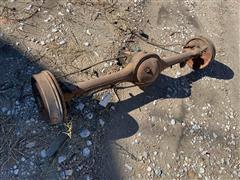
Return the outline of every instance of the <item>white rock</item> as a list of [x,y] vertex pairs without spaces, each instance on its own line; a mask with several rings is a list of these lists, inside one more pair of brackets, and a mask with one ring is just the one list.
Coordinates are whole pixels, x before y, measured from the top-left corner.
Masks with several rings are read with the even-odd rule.
[[15,169],[14,172],[15,175],[18,175],[19,171],[19,169]]
[[84,46],[89,47],[90,45],[90,43],[89,42],[85,42],[84,45]]
[[102,127],[104,126],[105,122],[101,119],[99,119],[99,122]]
[[143,153],[143,156],[146,160],[148,158],[148,154],[145,150]]
[[153,171],[152,170],[152,169],[149,165],[147,168],[148,173],[149,172]]
[[7,112],[9,110],[5,107],[2,107],[1,110],[3,113]]
[[23,26],[19,26],[18,29],[21,31],[23,31]]
[[58,159],[58,163],[60,164],[66,160],[66,156],[59,156]]
[[171,119],[171,124],[173,125],[177,124],[176,123],[175,119]]
[[132,171],[133,168],[129,165],[127,164],[125,164],[125,166],[128,170]]
[[35,146],[36,142],[31,142],[25,145],[27,146],[24,147],[29,148],[33,148]]
[[86,32],[90,37],[92,35],[90,31],[88,30],[86,30]]
[[48,39],[52,37],[51,36],[53,35],[49,34],[47,36]]
[[46,45],[45,41],[40,41],[40,44],[44,46],[45,45]]
[[43,158],[46,158],[47,154],[46,155],[46,150],[44,149],[40,152],[40,156]]
[[52,31],[53,33],[58,32],[58,27],[57,29],[56,27],[52,29]]
[[92,144],[93,143],[89,140],[86,141],[87,146],[91,146]]
[[157,169],[154,170],[154,171],[156,175],[157,176],[161,177],[163,173],[161,169],[159,168]]
[[205,172],[204,168],[200,167],[199,172],[201,174],[203,174]]
[[104,106],[102,107],[106,107],[111,100],[112,95],[109,93],[105,94],[104,94],[101,99],[99,103],[99,105]]
[[65,15],[61,12],[58,12],[58,15],[63,16]]
[[14,103],[17,105],[20,105],[20,102],[18,100]]
[[82,129],[80,132],[80,136],[83,138],[88,138],[86,137],[90,136],[91,133],[90,132],[88,129]]
[[13,113],[9,110],[8,112],[7,112],[8,117],[9,116]]
[[66,40],[63,40],[59,42],[59,45],[62,45],[66,43]]
[[109,67],[109,64],[108,63],[104,63],[103,65],[105,68]]
[[153,103],[153,105],[156,105],[157,104],[157,100],[154,100]]
[[45,22],[49,22],[51,19],[51,17],[48,17],[48,18],[43,21]]
[[73,170],[71,169],[67,170],[65,170],[65,175],[67,176],[71,176],[73,174]]
[[213,133],[213,137],[216,139],[218,137],[216,133]]
[[84,104],[80,102],[75,108],[78,110],[82,111],[84,109],[85,105]]
[[83,156],[85,157],[89,157],[89,156],[91,152],[89,148],[87,147],[85,147],[82,152]]
[[32,4],[31,4],[25,8],[27,11],[30,11],[32,7]]
[[181,75],[182,74],[178,71],[177,70],[175,77],[176,78],[180,77]]
[[93,178],[92,178],[88,175],[86,175],[85,178],[85,180],[93,180]]

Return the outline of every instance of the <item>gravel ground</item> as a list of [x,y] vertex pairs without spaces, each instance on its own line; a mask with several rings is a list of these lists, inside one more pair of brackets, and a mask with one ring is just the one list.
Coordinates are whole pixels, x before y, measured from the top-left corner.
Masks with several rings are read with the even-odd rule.
[[[159,0],[110,1],[104,0],[61,0],[57,1],[45,0],[38,1],[28,0],[1,0],[0,5],[0,135],[0,179],[159,179],[240,179],[239,115],[240,77],[239,56],[240,44],[239,39],[240,3],[236,0],[221,0],[217,1],[205,0],[173,0],[169,1]],[[61,76],[92,65],[103,60],[112,58],[116,59],[90,68],[84,72],[68,76],[64,80],[74,83],[84,80],[98,77],[122,69],[127,63],[129,59],[120,58],[122,50],[127,48],[133,51],[143,50],[156,53],[163,57],[173,55],[174,53],[149,44],[132,35],[139,30],[147,34],[152,41],[159,44],[172,51],[180,52],[183,45],[192,37],[201,35],[207,37],[213,41],[217,50],[216,59],[204,70],[195,72],[186,67],[181,69],[177,66],[165,70],[160,77],[152,86],[142,89],[137,87],[109,89],[80,98],[76,98],[71,102],[68,119],[70,123],[57,126],[50,126],[48,122],[40,117],[31,91],[31,75],[47,68],[57,76]],[[111,95],[111,101],[105,108],[98,103],[106,93]],[[66,138],[65,142],[60,146],[56,144],[61,138]],[[130,84],[124,83],[118,86],[127,86]],[[57,150],[51,153],[55,146]]]

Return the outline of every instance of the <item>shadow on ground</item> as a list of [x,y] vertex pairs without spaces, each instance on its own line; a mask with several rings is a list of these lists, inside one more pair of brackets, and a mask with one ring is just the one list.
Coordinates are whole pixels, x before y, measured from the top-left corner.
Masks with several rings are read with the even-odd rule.
[[[165,75],[161,75],[152,86],[146,87],[142,93],[132,97],[126,100],[118,102],[116,105],[116,112],[111,115],[111,120],[105,129],[106,129],[105,136],[105,144],[107,149],[111,149],[110,146],[112,141],[120,139],[129,137],[135,134],[138,130],[139,126],[136,120],[128,114],[130,112],[136,109],[140,108],[146,104],[150,103],[155,100],[161,99],[176,98],[185,98],[191,96],[191,92],[192,84],[197,81],[204,77],[217,78],[215,79],[227,80],[232,79],[235,73],[226,65],[214,59],[208,67],[202,70],[194,71],[184,76],[177,78],[173,78]],[[108,158],[104,158],[105,163],[100,165],[106,170],[107,178],[111,178],[118,179],[120,176],[113,173],[110,169],[112,169],[111,158],[107,157]],[[105,154],[104,152],[101,154]]]
[[[117,114],[111,123],[111,127],[109,129],[113,129],[113,133],[109,133],[109,138],[113,140],[116,139],[124,138],[128,137],[133,134],[138,130],[138,126],[136,122],[132,117],[128,115],[129,112],[141,107],[155,100],[161,99],[176,98],[185,98],[191,96],[191,92],[192,84],[197,81],[204,77],[209,77],[218,79],[227,80],[232,79],[235,73],[226,65],[216,60],[212,61],[208,67],[202,70],[194,71],[184,76],[177,78],[173,78],[165,75],[161,75],[154,84],[143,89],[144,91],[141,93],[126,100],[120,102],[116,104],[117,110],[120,114]],[[121,116],[125,115],[124,116],[124,120],[121,120]]]

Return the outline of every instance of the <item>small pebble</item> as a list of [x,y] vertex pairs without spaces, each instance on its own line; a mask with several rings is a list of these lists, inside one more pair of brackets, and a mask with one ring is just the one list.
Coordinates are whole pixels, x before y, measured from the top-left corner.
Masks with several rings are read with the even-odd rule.
[[148,154],[145,150],[143,153],[143,156],[146,160],[148,158]]
[[173,125],[177,124],[176,123],[175,119],[171,119],[171,124]]
[[105,94],[104,94],[101,99],[99,103],[99,105],[104,106],[102,107],[107,107],[107,106],[111,100],[112,95],[109,93]]
[[153,105],[156,105],[157,104],[157,100],[154,100],[153,103]]
[[204,168],[201,167],[199,170],[199,173],[202,174],[205,172]]
[[80,132],[80,136],[83,138],[88,138],[86,137],[90,136],[91,133],[90,132],[88,129],[82,129]]
[[84,104],[80,102],[75,108],[78,110],[82,111],[84,109],[85,105]]
[[163,171],[162,170],[158,168],[159,169],[155,169],[154,171],[155,175],[161,177],[163,173]]
[[101,119],[99,119],[99,122],[102,127],[104,126],[105,122]]
[[82,152],[83,156],[85,157],[89,157],[91,151],[90,150],[88,147],[85,147]]
[[47,154],[46,155],[46,150],[44,149],[40,152],[40,156],[43,158],[46,158]]
[[216,139],[218,137],[216,133],[213,133],[213,137]]
[[24,147],[29,148],[33,148],[35,146],[36,142],[31,142],[25,145],[27,146]]
[[58,32],[58,28],[53,28],[52,31],[53,33]]
[[133,168],[129,165],[127,164],[125,164],[125,166],[128,170],[132,171]]
[[58,15],[63,16],[65,15],[61,12],[58,12]]
[[59,42],[59,45],[64,45],[66,42],[66,40],[63,40]]
[[58,159],[58,163],[60,164],[66,160],[66,156],[59,156]]
[[152,168],[149,166],[147,169],[148,172],[152,171]]
[[15,175],[18,175],[19,171],[19,169],[15,169],[14,172]]
[[4,107],[0,110],[4,113],[8,111],[9,110],[5,107]]
[[84,45],[84,46],[89,47],[90,45],[90,43],[89,42],[85,42]]
[[90,37],[92,35],[90,31],[88,29],[86,32]]
[[25,8],[27,11],[30,11],[32,7],[32,4],[31,4]]
[[40,41],[40,43],[42,46],[46,45],[45,41]]
[[91,146],[92,144],[93,143],[89,140],[86,141],[87,146]]
[[67,170],[65,170],[65,175],[67,176],[71,176],[73,174],[73,170],[71,169]]

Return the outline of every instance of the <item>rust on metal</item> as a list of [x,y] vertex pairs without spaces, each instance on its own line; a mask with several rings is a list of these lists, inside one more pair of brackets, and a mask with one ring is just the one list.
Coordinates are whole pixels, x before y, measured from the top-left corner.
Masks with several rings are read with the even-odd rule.
[[132,61],[123,69],[118,72],[108,75],[103,76],[99,78],[90,80],[76,84],[71,90],[66,91],[59,85],[60,81],[58,82],[52,74],[48,71],[43,71],[38,74],[33,75],[32,80],[32,85],[35,98],[38,103],[41,110],[47,115],[50,120],[50,124],[55,124],[63,122],[66,120],[66,102],[70,101],[73,97],[82,96],[88,92],[102,88],[105,88],[120,82],[129,82],[133,83],[138,86],[146,86],[152,84],[159,76],[162,71],[167,68],[171,66],[179,63],[186,64],[190,67],[194,69],[201,69],[205,67],[214,59],[215,55],[215,48],[212,42],[207,39],[202,37],[198,37],[190,40],[184,47],[182,53],[178,55],[164,59],[162,59],[156,54],[150,53],[140,52],[133,54]]
[[214,46],[212,42],[206,38],[202,37],[198,37],[192,39],[187,42],[183,49],[183,52],[188,52],[198,48],[204,47],[205,46],[206,48],[202,53],[197,56],[194,56],[188,59],[186,62],[189,67],[195,70],[198,69],[202,69],[206,67],[211,61],[211,60],[215,58],[216,51]]
[[33,76],[32,81],[32,85],[33,93],[38,105],[39,109],[42,113],[42,115],[50,119],[51,123],[52,124],[56,124],[64,121],[66,116],[66,107],[63,96],[62,92],[56,80],[52,74],[48,71],[42,71],[41,73],[34,75]]

